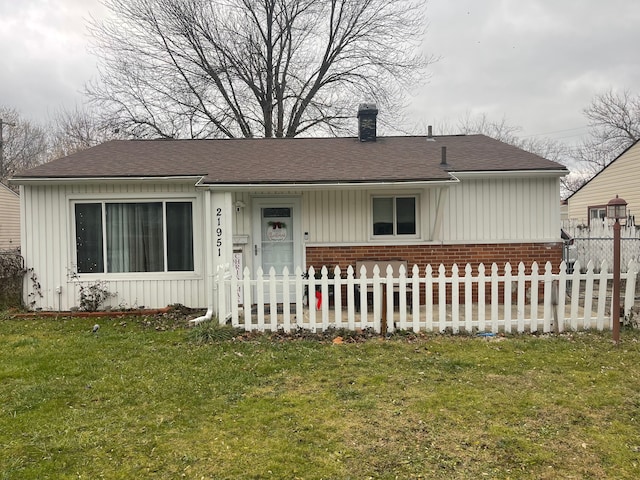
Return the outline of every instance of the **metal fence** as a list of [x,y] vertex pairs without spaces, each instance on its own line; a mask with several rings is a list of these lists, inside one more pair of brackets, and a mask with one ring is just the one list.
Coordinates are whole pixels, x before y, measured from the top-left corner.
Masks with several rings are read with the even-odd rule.
[[[584,271],[586,271],[586,266],[591,260],[594,264],[595,271],[598,272],[601,264],[605,261],[611,270],[613,263],[613,239],[601,237],[579,237],[574,239],[574,243],[576,250],[576,260],[580,262]],[[640,238],[621,238],[621,271],[625,272],[628,264],[632,261],[638,261],[640,258]]]

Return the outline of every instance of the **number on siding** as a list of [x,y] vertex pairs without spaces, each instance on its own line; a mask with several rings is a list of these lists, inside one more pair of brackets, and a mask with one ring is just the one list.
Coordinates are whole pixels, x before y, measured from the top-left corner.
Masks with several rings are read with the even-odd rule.
[[222,209],[220,208],[216,208],[217,225],[218,227],[216,230],[217,239],[216,240],[216,245],[218,248],[218,257],[222,257],[222,239],[223,231],[221,227],[222,223]]

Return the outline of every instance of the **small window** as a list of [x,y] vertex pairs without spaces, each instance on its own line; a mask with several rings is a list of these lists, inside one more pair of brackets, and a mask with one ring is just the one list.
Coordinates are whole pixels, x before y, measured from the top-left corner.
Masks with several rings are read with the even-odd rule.
[[591,206],[593,207],[588,207],[589,217],[589,224],[593,221],[601,221],[605,219],[606,217],[606,206]]
[[416,235],[417,231],[416,222],[416,197],[396,197],[373,197],[373,210],[372,214],[373,222],[373,236],[391,236]]
[[74,207],[76,240],[76,264],[78,273],[105,273],[184,271],[194,271],[193,244],[193,225],[192,202],[85,203],[76,203]]

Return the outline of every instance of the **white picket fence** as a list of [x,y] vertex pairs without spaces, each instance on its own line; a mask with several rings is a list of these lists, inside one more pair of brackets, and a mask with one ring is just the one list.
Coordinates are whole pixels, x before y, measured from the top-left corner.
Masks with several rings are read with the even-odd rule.
[[[320,278],[315,278],[316,271],[312,266],[306,273],[298,268],[292,276],[286,268],[280,277],[272,268],[266,277],[260,269],[253,279],[247,267],[240,279],[228,265],[220,269],[214,279],[216,303],[214,310],[221,322],[231,322],[233,326],[248,330],[288,332],[300,328],[315,331],[332,328],[354,330],[371,328],[378,332],[391,332],[396,329],[413,331],[517,333],[611,328],[611,290],[613,279],[605,263],[595,273],[593,262],[589,263],[585,273],[580,273],[579,267],[569,274],[563,261],[557,273],[553,273],[551,264],[547,263],[542,273],[534,262],[528,274],[522,262],[514,273],[508,263],[501,272],[495,263],[488,270],[481,264],[475,272],[468,263],[462,271],[455,264],[449,272],[442,264],[435,272],[430,265],[422,271],[415,265],[408,277],[402,266],[397,277],[393,278],[393,270],[389,267],[384,277],[376,265],[371,273],[363,267],[358,279],[351,265],[344,276],[337,266],[330,277],[327,267],[322,267]],[[627,316],[633,306],[638,264],[632,261],[622,275],[621,303]],[[305,292],[319,291],[320,305],[315,304],[315,295],[308,301]]]

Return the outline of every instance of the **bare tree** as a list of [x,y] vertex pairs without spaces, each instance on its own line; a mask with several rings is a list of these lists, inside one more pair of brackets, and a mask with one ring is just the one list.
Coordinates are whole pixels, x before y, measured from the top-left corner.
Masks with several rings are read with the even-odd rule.
[[463,117],[459,118],[454,127],[447,126],[447,131],[453,134],[457,133],[462,134],[482,134],[503,142],[511,144],[515,144],[521,142],[516,133],[521,132],[521,127],[510,125],[504,116],[498,121],[490,119],[486,113],[475,115],[475,116],[467,112]]
[[575,169],[571,169],[570,173],[561,179],[561,196],[564,200],[573,193],[582,187],[593,175],[590,173],[583,170],[573,168]]
[[45,129],[21,117],[15,109],[0,106],[0,118],[3,124],[2,141],[0,152],[0,181],[4,181],[16,173],[44,162],[47,160],[48,146],[48,141]]
[[518,134],[522,131],[521,127],[509,124],[505,116],[498,121],[490,119],[486,114],[482,114],[474,116],[467,114],[459,119],[455,127],[445,122],[444,127],[446,133],[457,134],[482,134],[503,142],[517,147],[535,154],[544,158],[564,164],[568,162],[569,150],[567,146],[562,143],[547,137],[522,137]]
[[423,2],[404,0],[104,0],[112,16],[103,22],[93,22],[91,27],[94,49],[100,60],[99,79],[86,87],[88,96],[107,116],[125,129],[129,135],[200,138],[221,137],[289,137],[320,132],[335,134],[346,131],[346,119],[353,117],[356,103],[364,100],[377,102],[383,114],[398,111],[407,89],[424,80],[426,68],[432,59],[418,53],[425,24]]
[[591,140],[590,144],[597,147],[598,153],[593,158],[603,159],[608,156],[608,161],[612,160],[628,147],[640,139],[640,95],[633,95],[628,90],[618,93],[611,90],[595,97],[589,107],[584,110],[585,115],[589,121]]
[[56,158],[69,155],[78,151],[89,148],[109,140],[124,137],[120,133],[120,129],[110,123],[105,123],[101,116],[89,109],[81,107],[76,107],[72,110],[63,109],[55,113],[51,121],[50,158]]
[[[468,113],[464,117],[460,118],[454,126],[446,122],[442,125],[443,133],[456,134],[482,134],[503,142],[517,147],[547,159],[569,166],[572,161],[571,150],[566,144],[547,137],[522,137],[518,135],[522,128],[508,123],[507,119],[503,117],[498,121],[489,118],[486,114],[482,114],[474,116]],[[561,178],[561,196],[565,197],[584,181],[580,174],[572,174]]]
[[620,93],[610,90],[594,97],[590,105],[584,109],[584,114],[588,120],[590,129],[588,135],[576,149],[573,155],[575,167],[570,183],[567,187],[571,192],[575,192],[585,183],[605,167],[631,145],[640,139],[640,95],[634,95],[627,90]]
[[589,135],[582,143],[577,150],[577,158],[588,177],[593,176],[618,156],[628,147],[640,139],[640,96],[632,94],[626,90],[620,93],[610,90],[596,96],[584,111],[589,123],[590,130]]

